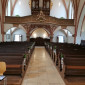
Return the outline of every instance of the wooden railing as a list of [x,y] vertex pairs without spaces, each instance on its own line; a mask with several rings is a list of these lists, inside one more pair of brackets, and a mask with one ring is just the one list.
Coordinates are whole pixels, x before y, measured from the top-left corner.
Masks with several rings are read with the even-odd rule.
[[74,19],[60,19],[49,16],[33,15],[29,15],[31,16],[19,17],[12,17],[6,16],[5,18],[5,22],[3,23],[14,24],[27,24],[25,23],[32,24],[37,24],[35,23],[40,24],[49,24],[61,26],[74,26]]

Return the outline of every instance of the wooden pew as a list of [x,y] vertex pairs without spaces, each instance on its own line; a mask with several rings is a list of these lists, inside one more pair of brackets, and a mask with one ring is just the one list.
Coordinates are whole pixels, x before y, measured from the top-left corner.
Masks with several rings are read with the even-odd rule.
[[[56,65],[58,65],[61,72],[63,68],[62,68],[62,58],[61,55],[63,55],[64,62],[66,67],[66,62],[68,62],[69,64],[72,64],[73,63],[71,59],[77,60],[75,61],[75,66],[72,66],[68,68],[72,68],[72,67],[75,68],[75,70],[78,70],[77,68],[79,68],[80,67],[79,71],[81,68],[82,67],[83,63],[82,63],[82,58],[84,60],[85,63],[85,59],[84,58],[85,58],[85,47],[81,46],[81,45],[76,45],[76,44],[67,44],[67,43],[53,43],[52,41],[51,44],[53,47],[56,46],[56,56],[57,58],[56,58]],[[77,65],[77,62],[82,65],[81,66],[78,66],[78,67],[76,66]],[[85,69],[83,69],[83,71],[81,72],[84,75],[84,72],[83,71],[85,71]],[[49,48],[46,48],[46,49],[49,49]],[[71,69],[71,70],[74,70],[74,69]],[[71,58],[69,56],[71,56]],[[53,60],[55,60],[55,58]],[[77,75],[78,73],[76,74]],[[68,59],[66,60],[66,59]],[[81,60],[79,61],[79,60]],[[83,67],[85,67],[83,66]],[[46,46],[47,47],[47,46]],[[55,57],[55,56],[54,57]],[[81,56],[82,56],[82,57]],[[84,57],[83,57],[84,56]],[[82,57],[83,57],[83,58]],[[76,58],[76,59],[75,58]],[[70,60],[69,59],[70,59]],[[71,62],[70,61],[71,61]],[[80,61],[81,61],[81,62]],[[68,67],[68,66],[67,66]],[[75,67],[76,66],[76,67]],[[69,74],[70,75],[70,74]]]
[[[3,74],[6,75],[8,80],[7,81],[7,85],[17,85],[15,84],[20,85],[21,85],[22,79],[23,81],[24,73],[26,72],[26,68],[25,68],[29,61],[30,57],[31,56],[34,49],[34,44],[33,43],[23,42],[2,42],[4,43],[0,43],[0,61],[5,61],[7,65],[7,71]],[[27,56],[25,57],[28,59],[25,59],[23,58],[26,53]],[[28,47],[32,46],[31,47],[31,48]],[[11,78],[8,77],[12,76],[11,77]],[[21,81],[19,82],[16,81]],[[16,74],[16,78],[15,76]]]
[[23,76],[24,74],[24,64],[27,62],[24,62],[24,60],[23,56],[19,55],[21,56],[17,55],[19,56],[15,55],[11,55],[5,56],[7,55],[2,56],[1,54],[0,59],[0,61],[2,61],[6,62],[7,67],[6,65],[7,68],[5,69],[7,69],[5,73],[6,74],[13,74],[14,76],[14,74]]
[[64,59],[65,71],[65,76],[70,75],[81,75],[85,76],[85,55],[66,55],[65,57],[64,55]]

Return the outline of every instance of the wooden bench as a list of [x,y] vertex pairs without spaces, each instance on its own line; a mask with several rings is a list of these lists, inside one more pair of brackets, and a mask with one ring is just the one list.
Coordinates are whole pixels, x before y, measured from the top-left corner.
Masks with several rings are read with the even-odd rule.
[[[7,69],[5,73],[3,74],[7,76],[7,85],[21,85],[24,75],[26,71],[26,68],[28,64],[30,58],[34,49],[34,43],[28,42],[2,42],[4,43],[0,43],[0,61],[2,61],[6,62],[6,65]],[[25,53],[26,54],[27,55],[25,60],[24,58]],[[0,85],[4,85],[1,83],[0,81]],[[30,47],[32,48],[29,48]]]
[[73,56],[69,55],[71,56],[65,56],[64,59],[65,70],[65,74],[66,76],[69,75],[81,75],[85,76],[85,56],[80,55],[80,56],[77,57],[77,55]]
[[13,74],[14,75],[15,74],[23,76],[24,74],[24,62],[25,64],[23,56],[16,56],[12,55],[14,56],[0,56],[0,61],[2,61],[6,62],[6,66],[7,64],[6,68],[7,66],[6,71],[4,74]]

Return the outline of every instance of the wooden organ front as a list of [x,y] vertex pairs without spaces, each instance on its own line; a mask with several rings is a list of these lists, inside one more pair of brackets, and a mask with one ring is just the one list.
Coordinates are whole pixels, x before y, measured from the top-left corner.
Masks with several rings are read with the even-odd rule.
[[39,11],[44,11],[42,12],[46,15],[49,15],[50,13],[50,0],[32,0],[31,5],[32,14],[37,14],[41,12]]

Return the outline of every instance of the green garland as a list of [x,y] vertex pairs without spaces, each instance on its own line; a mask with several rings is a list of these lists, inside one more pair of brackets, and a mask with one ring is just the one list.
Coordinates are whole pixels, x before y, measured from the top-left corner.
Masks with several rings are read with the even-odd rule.
[[23,57],[26,58],[27,56],[25,53]]
[[60,54],[61,58],[64,58],[64,56],[61,52],[61,56]]
[[54,46],[54,51],[56,48],[56,46]]

